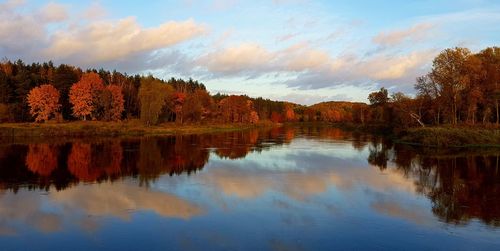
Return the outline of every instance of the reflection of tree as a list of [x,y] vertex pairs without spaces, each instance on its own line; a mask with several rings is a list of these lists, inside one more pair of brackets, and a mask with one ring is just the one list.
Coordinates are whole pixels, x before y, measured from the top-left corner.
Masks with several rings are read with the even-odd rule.
[[77,178],[82,181],[94,181],[98,178],[96,174],[91,168],[91,144],[85,143],[74,143],[72,147],[71,152],[68,157],[68,170]]
[[58,162],[57,157],[58,152],[56,148],[55,150],[53,145],[52,147],[48,144],[30,144],[28,152],[26,156],[26,165],[32,172],[37,174],[41,176],[49,176],[57,167]]
[[204,142],[205,137],[192,135],[180,135],[176,136],[157,138],[142,138],[140,142],[139,155],[137,166],[141,184],[148,184],[150,180],[154,180],[164,173],[168,173],[170,175],[186,173],[189,174],[194,171],[202,169],[207,162],[209,157],[209,152],[205,146],[208,142]]
[[389,142],[390,141],[386,141],[383,139],[374,137],[371,144],[369,148],[369,153],[368,162],[372,165],[376,166],[383,170],[387,168],[387,163],[390,158],[389,157],[391,146]]
[[[479,219],[489,225],[500,226],[500,155],[473,153],[449,154],[439,154],[434,150],[426,152],[398,145],[393,148],[389,144],[381,143],[370,148],[369,162],[383,169],[387,167],[387,159],[391,159],[396,165],[398,169],[402,169],[407,177],[414,178],[417,192],[425,195],[431,200],[433,213],[445,222],[456,224],[466,224],[472,219]],[[394,158],[389,157],[392,150],[394,154]]]
[[228,133],[224,135],[214,142],[213,141],[214,145],[217,149],[216,154],[221,157],[232,159],[244,158],[250,151],[255,142],[251,141],[256,139],[247,133],[243,132],[231,132],[233,133]]
[[456,224],[468,222],[472,218],[478,218],[488,224],[500,226],[500,175],[498,167],[498,156],[468,156],[464,157],[458,157],[436,160],[435,165],[430,168],[435,168],[438,181],[433,187],[428,188],[429,192],[428,195],[433,202],[433,212],[443,220]]
[[121,172],[121,163],[123,156],[123,150],[119,142],[113,141],[112,142],[100,143],[96,144],[77,142],[73,143],[71,151],[68,157],[68,169],[71,173],[73,175],[81,181],[90,182],[96,181],[102,178],[110,178],[117,177]]
[[153,138],[146,138],[141,139],[140,145],[139,156],[139,160],[137,164],[137,167],[139,175],[140,183],[143,184],[148,184],[148,181],[157,178],[161,174],[161,170],[163,159],[161,155],[160,149],[157,144],[157,140]]
[[254,130],[197,135],[182,135],[163,137],[154,137],[135,139],[109,140],[101,139],[84,139],[73,142],[65,142],[59,141],[55,144],[38,144],[26,145],[18,144],[14,145],[0,146],[0,188],[15,189],[21,186],[48,189],[53,185],[58,189],[63,189],[76,182],[98,182],[116,179],[125,176],[138,176],[142,184],[146,184],[164,174],[174,175],[189,174],[202,169],[209,159],[210,151],[214,151],[219,156],[232,159],[245,157],[250,152],[259,151],[290,142],[298,128],[281,128],[268,130]]

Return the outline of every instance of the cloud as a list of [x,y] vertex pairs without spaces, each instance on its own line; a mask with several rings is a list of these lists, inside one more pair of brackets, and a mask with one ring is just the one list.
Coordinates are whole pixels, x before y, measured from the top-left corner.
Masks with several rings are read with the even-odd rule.
[[212,52],[202,56],[198,60],[198,64],[204,66],[209,71],[213,73],[221,73],[230,75],[234,75],[243,72],[251,73],[258,72],[268,72],[274,58],[272,53],[263,47],[255,43],[244,43],[239,45]]
[[427,38],[430,32],[430,31],[436,26],[430,23],[420,23],[415,25],[408,28],[399,30],[385,31],[381,32],[373,38],[373,42],[384,47],[389,46],[395,46],[407,42],[413,42],[411,43],[422,41]]
[[69,17],[67,10],[65,6],[57,3],[51,2],[46,5],[40,10],[40,17],[43,22],[61,22],[65,20]]
[[142,28],[132,16],[115,22],[109,21],[97,22],[70,30],[58,31],[52,38],[50,47],[43,51],[45,55],[53,55],[59,59],[65,59],[77,57],[81,60],[92,62],[110,61],[120,59],[138,53],[152,51],[171,46],[204,34],[207,30],[204,26],[197,24],[194,20],[190,20],[179,22],[172,21],[164,23],[157,27],[153,28]]
[[107,13],[103,6],[97,2],[93,2],[82,14],[83,18],[93,20],[93,19],[97,19],[105,17]]
[[[73,18],[69,17],[67,8],[63,5],[51,2],[40,8],[28,12],[20,10],[25,4],[21,1],[10,1],[0,5],[0,54],[14,60],[19,58],[27,61],[56,60],[56,62],[71,63],[84,67],[102,67],[110,63],[115,64],[126,62],[129,66],[136,65],[128,69],[141,68],[143,62],[129,62],[134,58],[144,58],[158,51],[170,48],[176,45],[204,35],[208,29],[206,25],[198,23],[191,19],[180,21],[171,21],[165,22],[155,27],[142,27],[133,16],[115,20],[97,20],[103,16],[104,11],[100,5],[94,3],[80,14],[75,14]],[[59,23],[55,27],[50,25],[54,23]]]

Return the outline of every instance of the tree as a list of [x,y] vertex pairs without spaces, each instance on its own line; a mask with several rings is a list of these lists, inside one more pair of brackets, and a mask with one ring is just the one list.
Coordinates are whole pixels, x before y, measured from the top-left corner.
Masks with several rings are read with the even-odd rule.
[[448,110],[449,121],[453,124],[458,124],[458,109],[460,101],[460,92],[466,88],[470,80],[467,75],[468,74],[466,63],[471,54],[469,50],[465,48],[460,48],[458,47],[453,49],[447,49],[441,52],[433,61],[432,78],[440,87],[445,103],[451,104],[451,109]]
[[173,102],[174,106],[174,110],[176,117],[176,122],[180,122],[182,125],[184,116],[183,115],[183,109],[186,98],[186,96],[187,96],[185,92],[176,92],[174,96]]
[[425,127],[425,125],[421,119],[421,115],[414,111],[417,107],[415,104],[415,100],[400,92],[398,92],[391,95],[391,99],[395,112],[395,116],[397,119],[396,123],[399,125],[406,126],[410,125],[412,120],[415,120],[421,127]]
[[140,117],[144,124],[148,126],[155,125],[158,121],[158,119],[164,105],[165,105],[169,90],[168,85],[164,84],[151,76],[150,76],[141,80],[141,85],[139,89],[139,97],[141,108]]
[[193,122],[206,120],[211,114],[213,109],[213,101],[212,99],[206,90],[199,89],[194,91],[192,94],[188,94],[182,106],[182,113],[181,113],[183,117],[181,121],[187,120]]
[[40,122],[49,120],[51,116],[55,116],[55,114],[59,111],[60,107],[59,100],[60,96],[59,92],[56,88],[51,85],[46,84],[38,87],[33,88],[28,94],[27,99],[30,109],[30,114],[34,117],[36,122]]
[[[480,52],[477,56],[481,59],[483,67],[485,74],[483,82],[484,87],[485,91],[485,98],[488,103],[492,106],[495,111],[495,122],[498,126],[500,123],[500,109],[499,105],[500,101],[500,47],[490,47]],[[484,117],[483,121],[487,119]]]
[[101,91],[101,94],[99,98],[99,108],[103,110],[101,111],[102,115],[102,118],[107,121],[117,121],[121,120],[122,114],[124,110],[124,98],[122,92],[122,87],[115,85],[108,85],[105,89]]
[[424,109],[433,119],[435,124],[440,124],[440,117],[442,108],[441,99],[441,89],[432,78],[432,74],[427,74],[418,78],[414,88],[416,89],[417,93],[417,98],[421,101],[420,109]]
[[243,96],[237,96],[233,95],[223,99],[219,103],[219,111],[221,118],[222,122],[237,123],[250,123],[253,121],[258,120],[258,115],[254,114],[252,116],[252,112],[254,112],[253,102],[249,100]]
[[79,80],[81,75],[81,69],[76,68],[72,66],[62,64],[56,68],[54,73],[53,80],[53,85],[60,91],[61,97],[61,105],[62,103],[61,112],[65,119],[69,119],[72,118],[72,106],[69,100],[69,93],[71,86]]
[[71,87],[69,95],[70,102],[73,106],[73,115],[76,117],[80,117],[84,120],[86,120],[86,117],[90,115],[94,118],[96,117],[94,113],[98,102],[100,93],[104,88],[103,82],[99,75],[93,72],[90,72],[83,75],[80,80]]
[[387,103],[389,101],[388,92],[383,86],[378,92],[374,92],[369,94],[368,101],[369,99],[370,104],[375,105],[383,105]]

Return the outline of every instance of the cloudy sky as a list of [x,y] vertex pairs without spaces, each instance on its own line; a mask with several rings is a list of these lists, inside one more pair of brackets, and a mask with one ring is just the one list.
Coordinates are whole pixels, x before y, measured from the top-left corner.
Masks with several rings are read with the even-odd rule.
[[392,92],[399,91],[412,92],[415,77],[427,72],[434,56],[446,47],[464,46],[476,51],[488,46],[500,46],[500,0],[383,0],[378,1],[328,0],[321,1],[305,0],[232,0],[126,1],[112,0],[90,1],[71,1],[9,0],[0,2],[0,57],[12,60],[21,59],[28,62],[52,60],[56,63],[73,64],[84,68],[91,67],[154,75],[160,78],[181,77],[201,80],[212,93],[244,94],[307,104],[330,100],[365,101],[368,93],[383,86]]

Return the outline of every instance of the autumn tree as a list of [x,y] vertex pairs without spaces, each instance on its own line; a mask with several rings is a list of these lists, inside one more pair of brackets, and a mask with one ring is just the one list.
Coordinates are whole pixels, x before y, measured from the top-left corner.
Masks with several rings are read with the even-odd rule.
[[158,119],[164,105],[165,105],[167,96],[169,91],[173,91],[167,85],[162,83],[158,80],[150,76],[141,80],[141,85],[139,89],[139,97],[141,109],[140,117],[144,124],[148,126],[155,125],[158,121]]
[[452,124],[458,124],[458,110],[460,102],[460,92],[466,88],[470,80],[467,75],[467,71],[466,60],[470,57],[471,53],[467,48],[457,48],[452,49],[447,49],[441,52],[433,61],[432,76],[433,80],[439,85],[443,96],[443,102],[450,104],[449,108],[447,109],[447,113],[449,120]]
[[[483,84],[485,91],[485,100],[487,104],[491,106],[494,111],[495,117],[495,123],[500,126],[500,109],[499,105],[500,101],[500,47],[490,47],[480,52],[477,56],[481,59],[485,75],[484,76]],[[489,106],[488,106],[483,114],[483,123],[487,118],[489,114],[487,110]]]
[[289,103],[288,103],[284,105],[284,112],[285,120],[288,121],[294,121],[296,120],[296,116],[295,114],[293,105]]
[[417,98],[420,102],[420,109],[425,110],[426,114],[422,115],[422,117],[429,116],[427,117],[432,117],[432,121],[436,124],[439,124],[441,120],[441,113],[443,105],[441,101],[441,91],[440,87],[433,79],[431,74],[427,74],[417,78],[416,83],[414,87],[417,92]]
[[95,112],[99,98],[100,93],[104,88],[103,81],[98,74],[93,72],[90,72],[83,75],[80,80],[71,87],[69,95],[70,102],[73,106],[73,115],[76,117],[80,117],[85,121],[87,116],[91,115],[94,119],[96,114],[92,114]]
[[59,100],[60,96],[59,92],[56,88],[51,85],[46,84],[38,87],[33,88],[28,94],[27,99],[30,109],[30,114],[34,117],[36,122],[40,122],[49,120],[53,116],[59,111],[60,107]]
[[184,92],[177,92],[174,94],[173,103],[174,111],[176,119],[175,121],[181,123],[182,125],[183,121],[183,117],[184,119],[183,113],[184,109],[183,109],[187,94]]
[[222,122],[237,123],[254,123],[258,122],[258,115],[251,112],[255,112],[252,101],[248,100],[245,96],[237,96],[233,95],[223,99],[219,103],[219,110],[221,117]]
[[188,94],[182,106],[182,113],[181,113],[183,117],[181,121],[187,120],[192,122],[203,121],[210,117],[213,110],[213,101],[212,99],[206,90],[199,89],[194,91],[192,94]]
[[98,101],[98,110],[97,115],[104,120],[109,121],[117,121],[121,120],[122,114],[124,110],[124,99],[121,86],[116,85],[109,85],[101,91]]

